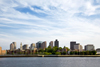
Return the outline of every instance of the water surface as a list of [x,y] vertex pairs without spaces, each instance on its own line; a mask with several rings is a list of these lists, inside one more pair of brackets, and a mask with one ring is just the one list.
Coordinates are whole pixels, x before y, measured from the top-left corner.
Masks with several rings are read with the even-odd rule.
[[0,58],[0,67],[100,67],[100,57],[15,57],[13,58]]

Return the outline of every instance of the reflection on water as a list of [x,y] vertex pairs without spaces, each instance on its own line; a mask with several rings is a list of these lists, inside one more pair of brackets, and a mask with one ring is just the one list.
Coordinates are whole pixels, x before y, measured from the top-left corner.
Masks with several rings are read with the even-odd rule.
[[17,57],[15,58],[0,58],[0,67],[100,67],[100,58],[98,57],[22,57],[24,58],[20,57],[21,58]]

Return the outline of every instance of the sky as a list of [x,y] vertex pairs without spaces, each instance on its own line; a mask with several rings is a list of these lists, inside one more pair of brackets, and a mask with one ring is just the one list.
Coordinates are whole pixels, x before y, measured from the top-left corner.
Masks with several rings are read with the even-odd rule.
[[26,44],[37,43],[35,42],[42,41],[47,41],[47,46],[48,46],[50,41],[55,41],[55,39],[58,39],[59,43],[60,48],[61,47],[65,46],[70,48],[70,41],[76,41],[76,42],[81,44],[83,47],[88,44],[92,44],[95,46],[95,50],[96,48],[100,48],[100,0],[0,0],[0,45],[4,50],[9,49],[10,49],[10,45],[12,42],[16,42],[17,44],[17,48],[21,47],[20,46],[21,41],[23,45]]

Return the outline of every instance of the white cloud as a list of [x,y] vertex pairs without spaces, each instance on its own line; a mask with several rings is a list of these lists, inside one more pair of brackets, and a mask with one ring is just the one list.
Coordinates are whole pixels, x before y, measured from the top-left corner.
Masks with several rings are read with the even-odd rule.
[[[12,41],[14,40],[15,41],[19,43],[20,43],[21,40],[23,43],[27,43],[30,44],[31,42],[35,42],[35,43],[39,40],[47,40],[47,42],[48,42],[57,38],[60,42],[61,46],[63,47],[64,45],[69,47],[69,41],[74,40],[78,41],[79,42],[83,45],[85,45],[89,43],[91,43],[95,44],[96,48],[100,46],[98,46],[99,44],[98,39],[99,41],[100,33],[100,21],[98,18],[94,19],[91,20],[91,17],[87,18],[89,16],[95,15],[99,15],[100,13],[99,11],[100,5],[93,5],[93,1],[91,0],[85,1],[87,0],[61,0],[41,0],[43,1],[37,0],[29,0],[31,1],[25,0],[19,0],[14,1],[12,0],[8,2],[8,1],[1,0],[0,3],[0,25],[1,29],[0,30],[1,32],[3,29],[2,27],[6,27],[6,26],[14,28],[20,28],[18,29],[10,29],[9,28],[10,32],[4,31],[3,32],[5,33],[3,34],[0,33],[0,40],[3,42],[0,42],[0,44],[4,44],[2,43],[7,42],[5,45]],[[28,7],[29,8],[33,11],[37,12],[38,13],[43,13],[48,15],[44,17],[40,17],[35,15],[30,14],[30,12],[24,13],[16,10],[15,7],[22,8]],[[35,10],[33,6],[37,6],[41,8],[43,10],[36,9]],[[17,24],[13,27],[9,25],[14,25],[12,24]],[[79,16],[75,15],[78,14],[80,15],[80,18]],[[19,25],[23,25],[24,27],[19,26]],[[20,38],[21,35],[24,38]],[[11,32],[13,32],[17,33],[15,34]],[[10,37],[9,34],[6,33],[10,33]],[[81,16],[85,16],[83,17],[81,17]],[[18,32],[20,34],[17,34]],[[3,47],[7,48],[5,46]],[[98,0],[97,2],[99,2]],[[33,33],[33,37],[32,35]],[[9,4],[10,3],[12,4]],[[30,35],[32,36],[29,36]]]

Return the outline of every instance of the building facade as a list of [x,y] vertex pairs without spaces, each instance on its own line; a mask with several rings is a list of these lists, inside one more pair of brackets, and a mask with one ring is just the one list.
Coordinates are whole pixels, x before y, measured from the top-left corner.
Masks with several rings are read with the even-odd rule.
[[16,50],[16,42],[12,42],[14,45],[14,50]]
[[16,42],[12,42],[10,45],[10,50],[16,50]]
[[10,45],[10,50],[14,50],[14,44],[12,42]]
[[97,48],[96,50],[97,54],[100,54],[100,48]]
[[0,55],[5,55],[6,54],[6,50],[2,50],[2,47],[0,47]]
[[2,47],[0,47],[0,56],[2,53]]
[[49,44],[50,47],[53,48],[53,42],[52,40]]
[[37,49],[41,49],[41,46],[43,42],[42,41],[38,41],[36,44],[36,47]]
[[55,43],[55,47],[58,47],[59,49],[59,42],[56,38]]
[[73,50],[74,50],[75,45],[74,47],[75,44],[76,46],[76,41],[71,41],[70,44],[70,49]]
[[22,43],[20,43],[20,50],[23,50]]
[[87,44],[89,45],[85,45],[85,51],[93,51],[94,49],[94,45],[92,44]]
[[79,52],[82,51],[83,51],[83,49],[82,45],[79,44],[81,43],[76,43],[78,44],[74,45],[74,50],[78,50]]
[[41,45],[41,49],[45,50],[47,43],[45,40]]
[[32,43],[30,47],[31,50],[35,50],[33,49],[36,48],[36,47],[34,43]]
[[26,45],[23,45],[23,50],[29,49],[28,46],[28,44],[24,44]]

